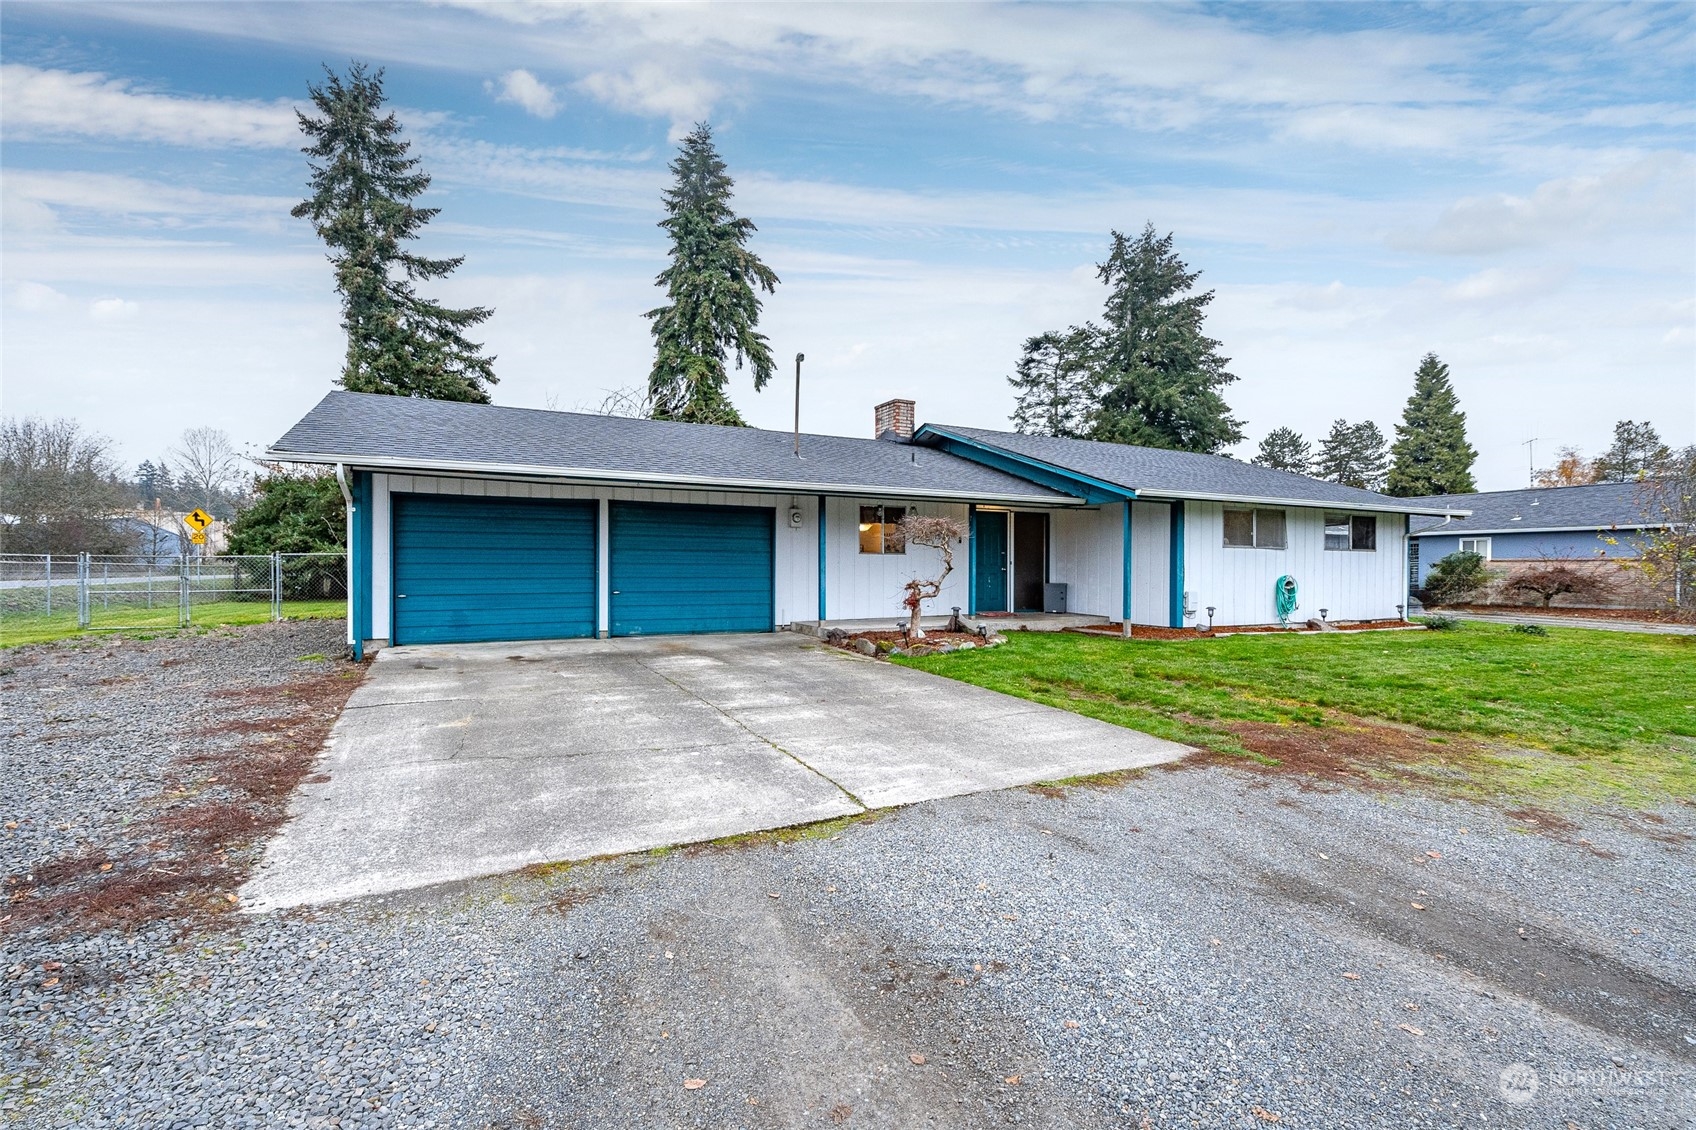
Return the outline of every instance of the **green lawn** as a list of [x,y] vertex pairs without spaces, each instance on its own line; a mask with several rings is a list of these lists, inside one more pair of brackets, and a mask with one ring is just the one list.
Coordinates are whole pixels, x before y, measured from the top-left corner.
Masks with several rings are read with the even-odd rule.
[[[93,636],[142,632],[151,634],[179,629],[179,610],[172,592],[170,604],[154,608],[93,608],[91,630],[79,630],[74,602],[65,610],[56,609],[52,614],[0,612],[0,649],[85,634]],[[247,602],[225,601],[194,605],[191,627],[211,627],[268,622],[273,617],[270,601]],[[281,608],[286,619],[343,618],[346,614],[346,602],[340,599],[317,601],[286,601]]]
[[[1671,796],[1696,797],[1696,637],[1551,628],[1546,638],[1516,633],[1504,626],[1468,623],[1458,630],[1318,635],[1247,634],[1212,640],[1130,642],[1069,634],[1013,633],[1002,647],[897,662],[1224,753],[1277,761],[1275,749],[1293,739],[1347,747],[1347,734],[1376,733],[1418,761],[1443,762],[1442,778],[1459,790],[1548,800],[1571,798],[1647,805]],[[1372,727],[1392,723],[1404,733]]]

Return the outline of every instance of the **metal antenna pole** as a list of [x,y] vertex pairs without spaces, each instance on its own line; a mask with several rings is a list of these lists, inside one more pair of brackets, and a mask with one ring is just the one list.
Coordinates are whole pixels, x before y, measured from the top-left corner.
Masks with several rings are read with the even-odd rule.
[[1535,486],[1535,460],[1534,456],[1535,444],[1540,437],[1534,437],[1521,444],[1528,447],[1528,486]]
[[800,424],[800,389],[801,365],[804,360],[804,353],[797,352],[795,359],[795,404],[794,427],[794,453],[797,458],[800,454],[799,428]]

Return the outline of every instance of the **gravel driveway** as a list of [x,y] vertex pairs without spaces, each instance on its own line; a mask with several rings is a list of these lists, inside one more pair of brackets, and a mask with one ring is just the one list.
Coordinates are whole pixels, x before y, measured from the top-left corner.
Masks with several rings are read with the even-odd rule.
[[[107,929],[32,919],[18,899],[2,933],[8,1002],[0,1044],[0,1113],[27,1126],[788,1127],[792,1126],[1669,1127],[1696,1121],[1696,919],[1691,900],[1696,808],[1670,803],[1651,817],[1581,813],[1569,821],[1428,798],[1316,789],[1313,781],[1211,765],[1150,772],[1112,787],[1006,791],[928,802],[810,835],[620,858],[257,918],[181,910]],[[336,663],[298,657],[334,651],[336,625],[299,625],[103,647],[49,646],[3,653],[7,735],[0,856],[13,894],[56,859],[145,849],[143,814],[176,805],[185,761],[238,740],[274,747],[281,722],[257,705],[214,736],[169,723],[183,685],[276,687],[340,676]],[[251,864],[252,846],[230,841],[233,873]]]

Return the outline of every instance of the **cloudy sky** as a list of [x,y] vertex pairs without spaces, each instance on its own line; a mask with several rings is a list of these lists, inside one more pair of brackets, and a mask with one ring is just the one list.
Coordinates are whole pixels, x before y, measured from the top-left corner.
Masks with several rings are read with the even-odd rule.
[[1226,395],[1252,441],[1281,424],[1317,437],[1335,417],[1396,422],[1420,355],[1433,350],[1451,365],[1488,490],[1525,482],[1528,440],[1600,450],[1617,418],[1652,419],[1670,441],[1696,443],[1696,6],[1058,6],[271,4],[6,5],[0,101],[4,412],[72,416],[113,438],[127,462],[158,454],[187,426],[217,425],[243,443],[267,444],[332,386],[342,351],[329,269],[305,222],[288,217],[307,175],[293,113],[322,69],[360,59],[387,68],[387,90],[434,182],[426,252],[467,256],[442,298],[496,308],[484,336],[498,359],[498,404],[584,408],[644,379],[652,353],[646,320],[664,250],[657,203],[676,136],[695,120],[713,122],[761,254],[783,279],[761,322],[786,373],[759,395],[741,374],[733,396],[752,423],[787,428],[792,407],[787,358],[805,350],[804,427],[869,436],[872,404],[895,394],[916,398],[921,419],[1004,428],[1013,401],[1005,380],[1025,336],[1097,316],[1103,295],[1093,273],[1110,231],[1156,224],[1217,293],[1209,323],[1241,379]]

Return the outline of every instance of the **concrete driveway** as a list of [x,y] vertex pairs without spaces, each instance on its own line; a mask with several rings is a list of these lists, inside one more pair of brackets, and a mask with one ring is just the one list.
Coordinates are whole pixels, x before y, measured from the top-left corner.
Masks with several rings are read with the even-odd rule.
[[242,893],[254,910],[323,902],[505,872],[533,863],[584,859],[797,824],[924,800],[1176,760],[1189,747],[947,679],[843,653],[807,636],[783,634],[406,647],[383,651],[344,712],[314,773],[296,796],[291,819]]

